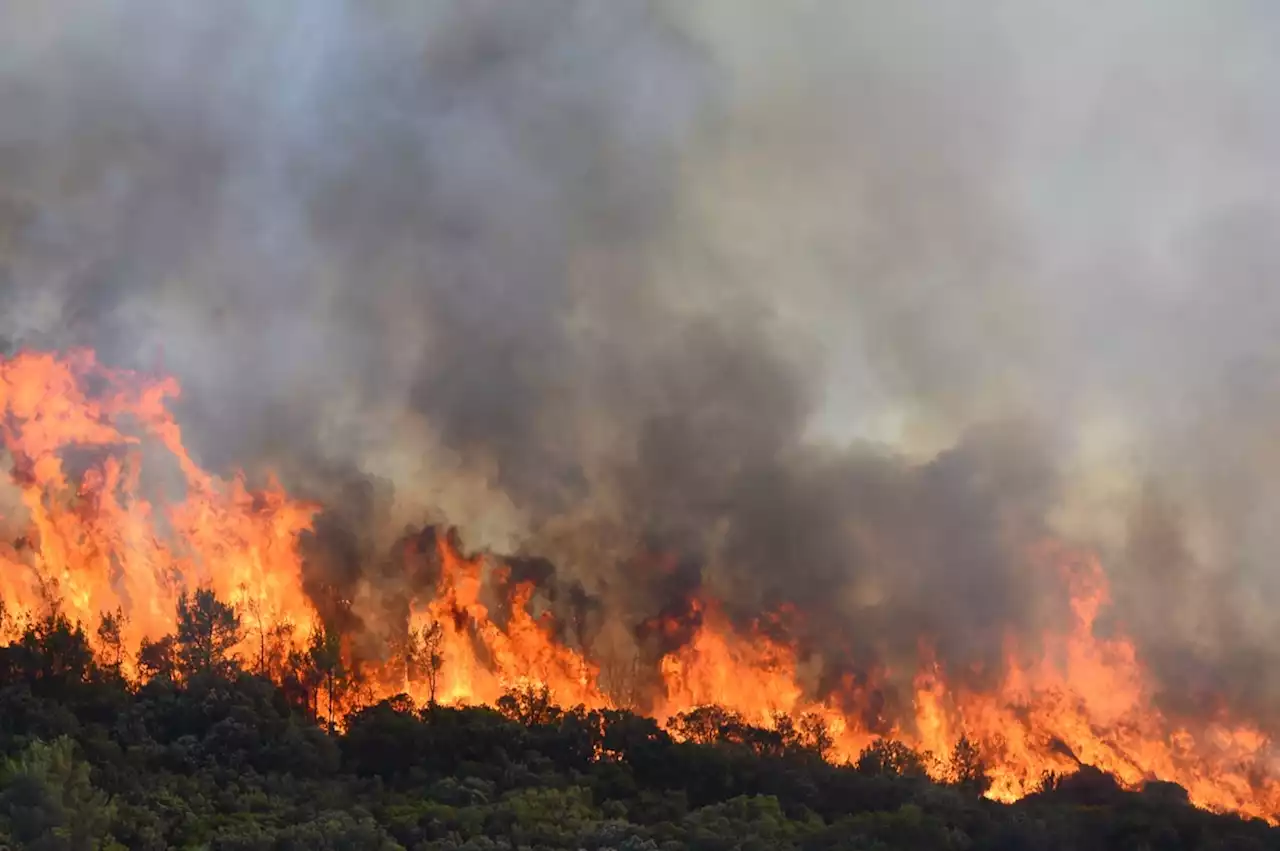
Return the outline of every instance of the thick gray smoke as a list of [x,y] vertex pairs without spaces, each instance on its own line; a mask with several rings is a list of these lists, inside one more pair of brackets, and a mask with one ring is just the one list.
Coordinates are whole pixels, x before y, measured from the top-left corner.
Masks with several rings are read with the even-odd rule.
[[402,608],[406,581],[387,578],[383,553],[410,525],[456,523],[469,545],[551,558],[558,577],[621,616],[587,626],[602,645],[631,641],[634,627],[672,604],[671,576],[642,566],[668,554],[688,565],[679,592],[700,586],[742,621],[789,602],[808,613],[797,639],[829,670],[914,653],[918,636],[934,636],[945,659],[995,662],[1004,633],[1062,613],[1027,550],[1048,534],[1098,548],[1116,585],[1117,612],[1181,702],[1212,688],[1265,717],[1276,653],[1278,472],[1280,219],[1280,108],[1268,90],[1280,71],[1280,14],[1268,2],[1111,4],[1104,16],[1065,2],[994,2],[951,9],[927,2],[427,2],[187,3],[11,1],[0,7],[0,337],[8,347],[91,345],[109,362],[172,371],[185,386],[179,417],[206,466],[278,470],[291,489],[328,505],[310,547],[313,582],[362,599],[368,615]]

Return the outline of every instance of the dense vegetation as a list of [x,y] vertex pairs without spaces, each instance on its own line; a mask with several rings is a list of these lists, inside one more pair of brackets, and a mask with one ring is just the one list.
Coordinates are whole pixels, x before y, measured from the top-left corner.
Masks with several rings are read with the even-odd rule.
[[26,627],[0,654],[0,847],[30,849],[428,849],[824,849],[1280,849],[1280,833],[1263,823],[1196,810],[1177,787],[1156,783],[1139,792],[1121,791],[1109,777],[1087,769],[1066,778],[1047,778],[1043,791],[1011,807],[982,799],[986,775],[974,749],[964,742],[950,758],[950,784],[926,778],[922,756],[889,741],[868,749],[855,765],[834,766],[823,759],[827,734],[813,719],[780,719],[771,730],[754,727],[712,707],[674,719],[675,739],[650,719],[627,713],[559,709],[544,692],[511,693],[495,708],[414,707],[406,698],[384,701],[351,714],[340,736],[329,727],[324,698],[342,677],[331,642],[318,637],[308,654],[294,654],[286,681],[278,685],[227,657],[242,635],[238,617],[209,594],[182,601],[176,635],[143,648],[144,684],[129,684],[121,674],[117,623],[107,617],[92,643],[82,628],[55,617]]

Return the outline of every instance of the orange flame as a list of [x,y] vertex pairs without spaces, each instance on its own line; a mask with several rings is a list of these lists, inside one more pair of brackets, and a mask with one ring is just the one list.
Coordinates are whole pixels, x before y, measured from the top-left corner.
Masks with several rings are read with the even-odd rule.
[[[28,352],[0,362],[0,443],[11,460],[13,490],[0,496],[0,594],[10,615],[31,619],[57,611],[89,625],[118,608],[127,616],[123,637],[128,653],[173,631],[177,598],[186,587],[207,586],[240,611],[249,630],[238,653],[248,661],[258,656],[268,626],[292,625],[282,633],[298,650],[321,624],[304,587],[299,542],[318,508],[293,499],[274,481],[252,489],[241,473],[224,480],[202,470],[189,456],[168,406],[179,386],[101,365],[89,351],[60,356]],[[977,692],[951,680],[924,640],[911,684],[912,709],[876,732],[863,725],[873,687],[849,684],[820,699],[805,684],[797,649],[772,637],[778,630],[737,631],[712,601],[695,602],[698,623],[687,642],[660,660],[661,691],[650,703],[660,718],[716,703],[757,724],[769,724],[776,713],[819,716],[831,729],[834,758],[851,760],[880,732],[940,757],[933,769],[942,779],[945,757],[962,736],[978,744],[991,766],[993,798],[1009,801],[1033,792],[1045,772],[1069,773],[1082,764],[1098,766],[1131,787],[1157,777],[1183,785],[1196,805],[1272,818],[1280,813],[1280,784],[1269,738],[1258,727],[1225,714],[1194,724],[1167,718],[1155,707],[1153,687],[1127,637],[1097,637],[1094,625],[1108,598],[1107,580],[1097,560],[1059,545],[1047,545],[1029,560],[1060,572],[1072,605],[1069,629],[1040,636],[1034,653],[1014,635],[1007,636],[1004,670],[996,687]],[[442,536],[430,554],[441,567],[434,595],[412,605],[406,665],[370,670],[371,698],[405,692],[420,701],[492,703],[510,686],[547,686],[562,703],[601,708],[613,705],[587,652],[566,646],[533,612],[534,586],[509,582],[510,572],[498,558],[464,555]]]

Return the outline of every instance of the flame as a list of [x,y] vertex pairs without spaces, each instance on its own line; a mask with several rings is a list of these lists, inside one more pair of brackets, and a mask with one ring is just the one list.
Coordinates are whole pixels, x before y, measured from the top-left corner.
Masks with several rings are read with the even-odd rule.
[[[292,500],[274,482],[252,492],[241,475],[224,482],[202,472],[183,449],[180,430],[167,410],[167,401],[179,394],[175,381],[145,382],[132,373],[101,367],[91,353],[81,351],[62,359],[30,352],[0,362],[0,439],[11,458],[26,528],[15,543],[0,545],[0,597],[19,617],[38,617],[56,610],[86,624],[96,623],[102,612],[127,611],[124,640],[134,650],[145,639],[157,639],[172,630],[178,595],[188,586],[209,586],[219,597],[274,623],[308,623],[315,615],[302,589],[297,537],[310,523],[315,508]],[[160,513],[141,493],[142,436],[150,437],[169,452],[185,494]],[[77,481],[68,476],[66,459],[75,449],[91,458]],[[129,422],[142,434],[121,430]],[[0,515],[0,522],[22,520]]]
[[[439,663],[435,699],[443,703],[493,703],[510,688],[545,687],[567,704],[606,708],[610,703],[596,685],[599,669],[573,650],[555,642],[547,628],[537,622],[528,609],[535,588],[527,583],[517,584],[510,596],[510,618],[502,628],[490,617],[488,607],[480,599],[484,588],[485,556],[463,557],[446,537],[436,538],[437,555],[443,568],[434,598],[412,614],[411,632],[426,636],[434,625],[440,630]],[[431,699],[429,682],[407,678],[399,689],[420,701]],[[501,565],[489,569],[504,576],[507,572]]]
[[[168,405],[180,394],[176,382],[105,367],[89,351],[62,356],[28,351],[0,361],[0,442],[11,463],[11,489],[0,493],[0,596],[12,621],[58,613],[92,626],[106,613],[122,611],[126,660],[144,643],[173,633],[178,596],[186,589],[206,586],[238,609],[246,626],[240,657],[265,663],[267,635],[300,652],[323,625],[304,587],[299,542],[320,507],[292,499],[273,479],[253,488],[242,473],[225,480],[202,470],[189,455]],[[1034,791],[1045,773],[1069,774],[1084,763],[1105,770],[1131,788],[1155,778],[1181,784],[1196,805],[1274,819],[1280,812],[1280,782],[1270,740],[1263,730],[1226,712],[1195,721],[1165,717],[1133,643],[1122,634],[1098,635],[1098,617],[1108,603],[1107,578],[1095,557],[1052,542],[1028,556],[1029,566],[1056,571],[1071,602],[1067,626],[1036,637],[1035,646],[1011,634],[1005,638],[1004,664],[995,684],[976,691],[946,670],[924,637],[908,684],[909,706],[884,720],[875,699],[894,679],[888,670],[872,670],[816,697],[799,648],[778,637],[796,612],[777,612],[753,629],[737,629],[713,600],[691,601],[691,631],[660,625],[687,638],[658,662],[659,685],[644,707],[663,718],[715,703],[755,724],[769,725],[778,713],[822,719],[831,733],[833,759],[853,759],[877,737],[891,737],[936,756],[930,771],[945,780],[947,756],[962,736],[977,744],[992,770],[990,797],[1008,802]],[[406,693],[418,701],[493,703],[510,687],[547,687],[564,705],[614,706],[588,651],[560,640],[550,619],[536,614],[536,587],[512,580],[509,567],[491,555],[465,555],[448,536],[435,536],[404,555],[431,558],[440,567],[433,594],[410,604],[408,641],[398,661],[365,659],[366,700]],[[343,640],[342,654],[356,664],[350,640]]]

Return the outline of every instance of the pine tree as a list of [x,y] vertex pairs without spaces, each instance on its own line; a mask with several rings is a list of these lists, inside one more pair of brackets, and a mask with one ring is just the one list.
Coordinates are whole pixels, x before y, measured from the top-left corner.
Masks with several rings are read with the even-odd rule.
[[200,588],[192,596],[184,592],[178,600],[177,654],[180,671],[186,676],[204,673],[225,673],[232,663],[228,655],[242,640],[241,619],[233,608],[219,600],[210,589]]

